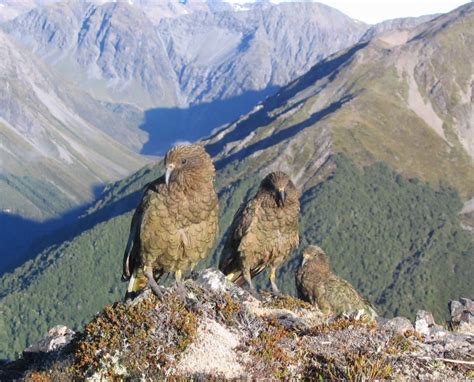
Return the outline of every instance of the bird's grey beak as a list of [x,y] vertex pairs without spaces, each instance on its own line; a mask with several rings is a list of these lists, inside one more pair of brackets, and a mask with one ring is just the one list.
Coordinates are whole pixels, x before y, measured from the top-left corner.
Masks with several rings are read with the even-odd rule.
[[279,191],[278,189],[278,203],[280,206],[284,206],[285,205],[286,197],[286,193],[284,189],[280,189]]
[[169,188],[169,183],[172,171],[173,171],[175,166],[172,164],[170,164],[166,166],[165,179],[166,186]]
[[302,261],[301,262],[301,266],[304,266],[307,261],[308,260],[306,256],[303,255]]

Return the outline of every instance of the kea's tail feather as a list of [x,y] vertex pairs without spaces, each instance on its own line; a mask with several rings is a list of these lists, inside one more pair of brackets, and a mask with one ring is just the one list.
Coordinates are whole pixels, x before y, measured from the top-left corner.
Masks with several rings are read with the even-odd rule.
[[[242,271],[238,270],[234,270],[234,271],[227,274],[226,273],[226,278],[237,285],[237,286],[242,287],[246,285],[246,282],[243,276],[243,275]],[[252,279],[265,270],[265,265],[262,265],[250,270],[251,277]]]
[[230,281],[236,284],[237,286],[242,287],[245,285],[245,280],[241,271],[234,271],[236,272],[232,272],[226,275],[226,278]]
[[130,278],[125,296],[125,300],[132,298],[136,296],[138,292],[145,288],[148,282],[147,278],[146,277],[143,273],[141,269],[134,271]]

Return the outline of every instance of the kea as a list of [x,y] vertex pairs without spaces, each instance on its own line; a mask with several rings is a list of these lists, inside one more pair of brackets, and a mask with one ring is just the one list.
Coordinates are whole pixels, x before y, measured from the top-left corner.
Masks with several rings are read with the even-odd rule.
[[148,284],[156,295],[161,296],[160,289],[156,282],[164,273],[174,273],[178,287],[183,287],[181,282],[183,273],[193,268],[198,261],[208,256],[218,234],[218,198],[214,187],[215,169],[211,159],[202,146],[194,145],[178,145],[168,151],[164,160],[166,170],[165,175],[148,184],[132,219],[129,237],[124,256],[122,280],[129,281],[126,298],[133,296]]
[[352,285],[343,279],[338,277],[331,271],[328,257],[324,251],[319,247],[315,245],[310,245],[304,249],[302,263],[296,273],[296,284],[299,298],[318,306],[324,314],[344,314],[357,313],[361,312],[371,317],[378,316],[370,302],[358,293]]
[[286,173],[279,171],[268,174],[263,180],[256,195],[247,204],[243,203],[238,210],[233,219],[219,265],[219,269],[232,281],[241,286],[246,282],[252,293],[257,293],[251,280],[268,266],[270,270],[270,282],[274,294],[280,294],[276,281],[276,270],[299,244],[299,234],[298,230],[300,205],[299,200],[299,193],[295,186]]

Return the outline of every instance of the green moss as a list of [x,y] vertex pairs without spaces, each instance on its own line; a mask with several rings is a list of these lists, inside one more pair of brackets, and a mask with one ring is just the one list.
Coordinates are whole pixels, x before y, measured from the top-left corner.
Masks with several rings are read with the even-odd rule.
[[253,357],[263,363],[266,370],[273,370],[273,378],[282,379],[288,378],[289,374],[288,368],[295,360],[294,358],[284,346],[283,344],[290,334],[291,333],[276,321],[269,321],[269,323],[257,337],[249,342],[250,352]]
[[79,377],[86,375],[90,375],[99,370],[108,374],[109,378],[115,378],[113,363],[107,363],[111,357],[117,357],[117,363],[126,367],[128,374],[163,375],[164,371],[170,369],[179,356],[195,338],[198,324],[198,316],[187,308],[178,296],[171,294],[166,298],[166,304],[162,304],[152,295],[138,302],[131,304],[117,303],[112,306],[108,306],[89,323],[85,326],[84,330],[78,337],[73,345],[75,349],[74,360],[71,370]]
[[261,293],[264,297],[265,295],[267,299],[264,301],[263,306],[270,308],[281,309],[286,309],[292,311],[304,309],[310,310],[315,309],[312,305],[297,298],[287,295],[283,295],[275,297],[270,294]]
[[410,339],[405,335],[394,335],[396,336],[392,337],[387,345],[386,351],[391,354],[397,354],[416,351],[414,350],[418,349],[416,347]]

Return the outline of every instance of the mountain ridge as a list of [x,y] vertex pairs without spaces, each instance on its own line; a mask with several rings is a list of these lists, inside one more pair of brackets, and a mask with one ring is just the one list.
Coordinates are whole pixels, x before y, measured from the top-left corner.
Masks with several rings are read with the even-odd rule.
[[[5,24],[3,29],[38,55],[62,75],[97,98],[111,102],[129,103],[147,112],[151,118],[142,127],[159,136],[161,129],[165,133],[154,143],[161,153],[177,140],[194,140],[207,135],[214,129],[246,113],[252,105],[270,95],[278,87],[301,74],[322,57],[355,43],[366,30],[365,24],[357,23],[337,10],[321,4],[309,3],[285,5],[258,3],[250,6],[249,10],[237,11],[231,7],[218,4],[201,9],[191,2],[191,12],[153,22],[153,14],[144,13],[147,8],[121,3],[87,4],[82,3],[57,3],[50,6],[37,8]],[[170,139],[165,135],[176,128],[180,131]],[[202,121],[202,115],[215,115],[215,119]],[[140,34],[135,35],[133,25],[141,25]],[[222,101],[229,102],[229,106],[222,108]]]

